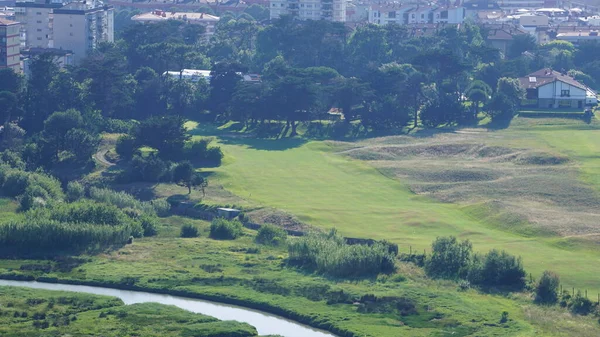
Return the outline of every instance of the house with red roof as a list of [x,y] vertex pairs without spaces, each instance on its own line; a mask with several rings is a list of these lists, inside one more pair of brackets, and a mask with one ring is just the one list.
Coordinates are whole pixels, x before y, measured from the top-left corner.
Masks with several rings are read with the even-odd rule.
[[526,91],[525,105],[532,105],[541,108],[556,108],[581,109],[586,105],[593,105],[597,104],[597,93],[593,90],[566,74],[548,68],[544,68],[519,79],[521,85]]

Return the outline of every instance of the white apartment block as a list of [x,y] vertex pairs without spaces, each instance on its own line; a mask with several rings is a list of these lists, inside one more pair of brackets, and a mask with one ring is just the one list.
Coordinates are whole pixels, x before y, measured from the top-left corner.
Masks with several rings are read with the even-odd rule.
[[282,15],[290,15],[301,20],[326,20],[340,22],[346,22],[346,0],[271,0],[269,4],[270,14],[270,19],[275,19]]
[[401,25],[435,23],[461,24],[465,20],[465,9],[462,7],[438,7],[411,5],[402,5],[393,3],[389,4],[373,5],[369,11],[369,23],[386,25],[385,24],[395,23]]
[[73,2],[53,11],[54,18],[53,23],[53,31],[54,47],[72,51],[74,64],[77,64],[102,42],[114,42],[114,8],[95,1],[85,1],[81,2]]
[[17,2],[15,5],[15,19],[21,23],[21,28],[20,39],[22,48],[53,48],[52,38],[53,22],[52,11],[63,6],[63,4],[43,0],[39,0],[34,2]]

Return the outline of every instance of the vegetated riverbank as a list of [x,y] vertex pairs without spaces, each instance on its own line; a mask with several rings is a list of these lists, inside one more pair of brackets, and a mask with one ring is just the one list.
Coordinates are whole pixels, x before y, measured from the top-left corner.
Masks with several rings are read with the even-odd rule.
[[[166,219],[158,237],[141,239],[120,249],[95,256],[81,257],[68,268],[62,268],[57,261],[0,260],[0,272],[4,277],[92,285],[169,294],[224,302],[262,310],[334,332],[341,336],[428,336],[434,333],[442,334],[451,333],[455,336],[477,335],[530,336],[568,336],[574,332],[581,336],[598,336],[598,323],[587,317],[565,317],[564,311],[552,307],[541,314],[540,308],[532,304],[530,299],[517,294],[510,296],[482,294],[473,289],[460,290],[455,282],[432,280],[426,277],[421,269],[410,263],[399,263],[397,273],[375,277],[346,279],[330,278],[286,265],[287,249],[254,244],[255,231],[245,230],[243,236],[235,240],[215,240],[208,238],[208,222],[171,217]],[[177,237],[183,223],[198,226],[201,237],[185,239]],[[509,320],[500,323],[503,311],[509,312]],[[544,320],[549,317],[553,319],[549,322]]]
[[115,297],[78,293],[67,291],[52,291],[10,286],[0,286],[0,335],[7,337],[44,336],[55,335],[60,336],[71,335],[117,337],[133,335],[155,337],[179,337],[188,335],[208,337],[226,336],[237,337],[253,337],[258,335],[256,329],[250,325],[233,321],[220,321],[213,317],[193,313],[173,306],[151,303],[125,305],[123,301]]
[[[126,305],[135,305],[143,303],[153,303],[170,306],[174,306],[184,310],[204,315],[223,321],[235,321],[255,327],[254,331],[261,335],[273,335],[285,337],[335,337],[334,335],[303,326],[295,322],[261,312],[236,306],[222,304],[208,301],[168,295],[101,287],[96,287],[57,283],[47,283],[31,281],[22,281],[0,280],[0,286],[10,286],[22,288],[49,290],[62,294],[63,292],[80,293],[111,297],[120,299]],[[214,335],[208,333],[206,337]]]
[[[31,281],[42,283],[68,285],[75,285],[123,290],[134,291],[133,292],[169,295],[183,298],[204,300],[233,305],[242,308],[246,308],[263,311],[266,316],[266,312],[291,320],[299,322],[294,328],[299,328],[301,323],[319,329],[332,331],[340,336],[347,337],[352,337],[356,335],[348,331],[336,331],[336,328],[331,326],[318,326],[321,322],[315,322],[311,317],[278,307],[267,304],[250,301],[224,296],[205,294],[182,290],[172,290],[139,286],[132,284],[116,283],[97,281],[89,281],[69,279],[61,279],[53,277],[36,277],[29,275],[7,274],[0,274],[0,279],[6,280],[26,282]],[[316,330],[314,336],[335,336],[325,332],[319,333]],[[27,287],[27,285],[20,285],[16,284],[13,286],[20,286]],[[73,291],[77,292],[77,290],[69,290],[67,289],[63,291]],[[210,316],[210,312],[204,315]],[[308,336],[311,334],[307,333],[304,335]]]

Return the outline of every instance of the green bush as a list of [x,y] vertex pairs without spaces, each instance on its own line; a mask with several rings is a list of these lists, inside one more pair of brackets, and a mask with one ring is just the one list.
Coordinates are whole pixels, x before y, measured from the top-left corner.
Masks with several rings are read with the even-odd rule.
[[181,229],[180,237],[185,238],[192,238],[200,236],[198,228],[192,224],[184,224]]
[[67,201],[72,202],[76,201],[84,197],[85,195],[85,187],[81,184],[80,183],[75,181],[72,181],[67,184],[66,193],[66,197]]
[[525,284],[525,272],[520,257],[516,257],[504,251],[499,251],[494,249],[484,256],[476,255],[474,256],[472,265],[469,271],[469,281],[474,284],[489,287],[507,287],[520,290],[524,288]]
[[108,133],[123,133],[130,134],[139,123],[134,120],[129,120],[113,119],[109,118],[105,120],[104,130]]
[[16,169],[23,170],[25,169],[25,164],[21,158],[20,154],[17,153],[9,150],[4,150],[6,151],[0,152],[0,162],[4,163],[11,167]]
[[542,275],[536,285],[535,290],[535,301],[539,303],[548,304],[555,304],[558,300],[558,291],[560,283],[559,277],[556,273],[549,271],[544,271]]
[[225,240],[234,240],[242,234],[242,224],[237,220],[227,220],[223,218],[216,218],[211,222],[210,231],[210,237],[214,239]]
[[143,232],[144,237],[149,237],[154,236],[158,234],[158,221],[156,217],[146,215],[142,215],[139,219]]
[[2,187],[2,191],[4,195],[11,197],[16,197],[23,194],[29,183],[29,173],[22,171],[16,170],[12,170],[6,174],[4,183]]
[[593,303],[587,297],[583,297],[581,293],[579,292],[568,302],[568,307],[572,314],[587,315],[592,311],[593,307]]
[[438,237],[432,244],[432,251],[425,264],[425,269],[428,275],[432,277],[453,279],[460,278],[464,278],[468,272],[471,258],[472,247],[471,243],[467,240],[460,242],[454,237]]
[[155,199],[150,202],[152,206],[157,214],[157,215],[161,217],[168,216],[171,206],[167,200],[165,199]]
[[40,186],[36,185],[31,185],[26,188],[25,192],[21,198],[20,203],[20,209],[23,211],[27,211],[33,208],[46,206],[46,202],[49,198],[49,194]]
[[344,238],[338,235],[334,230],[328,234],[314,233],[289,241],[288,245],[289,259],[291,263],[298,264],[305,267],[316,270],[318,272],[338,277],[361,277],[380,274],[378,273],[390,273],[395,271],[395,255],[389,251],[386,245],[379,243],[375,243],[371,245],[347,245]]
[[283,229],[279,227],[269,224],[265,224],[259,229],[255,241],[260,244],[271,245],[277,246],[285,243],[287,238],[287,232]]
[[170,181],[169,171],[170,165],[165,161],[164,161],[154,154],[144,157],[137,155],[133,157],[125,171],[121,175],[119,178],[121,182],[125,183],[141,181],[146,182]]
[[106,189],[91,187],[89,192],[90,196],[90,199],[103,203],[111,204],[121,209],[129,208],[143,212],[147,214],[154,214],[157,212],[151,202],[142,202],[137,199],[131,195],[127,193],[123,192],[114,191],[110,189]]
[[184,154],[185,158],[189,160],[194,162],[198,162],[203,164],[216,165],[216,166],[220,165],[223,157],[223,154],[220,147],[208,147],[213,140],[205,138],[203,139],[186,142],[184,148]]

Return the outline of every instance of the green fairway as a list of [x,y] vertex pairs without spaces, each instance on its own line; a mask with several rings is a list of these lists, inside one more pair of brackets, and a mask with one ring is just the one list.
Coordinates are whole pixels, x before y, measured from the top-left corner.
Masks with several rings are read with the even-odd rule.
[[[219,182],[227,189],[252,204],[274,207],[290,212],[310,224],[324,228],[336,227],[345,236],[387,239],[400,244],[402,251],[408,251],[409,245],[416,249],[428,249],[430,243],[436,236],[453,235],[472,240],[477,249],[484,250],[493,248],[504,249],[523,256],[526,269],[536,275],[547,268],[560,274],[565,285],[595,293],[600,291],[597,275],[600,271],[598,251],[565,244],[563,238],[548,238],[526,237],[500,230],[476,217],[470,207],[468,213],[462,206],[437,202],[414,194],[400,181],[388,178],[366,163],[346,158],[335,153],[328,143],[315,141],[304,143],[296,139],[275,140],[233,139],[224,137],[221,142],[228,157],[224,166],[216,170]],[[554,147],[578,160],[588,158],[582,165],[583,172],[588,179],[599,182],[594,174],[598,168],[598,161],[591,158],[597,143],[593,145],[594,137],[600,138],[600,134],[591,127],[564,127],[561,134],[576,148],[570,148],[569,143],[561,143],[554,126],[547,130],[545,125],[533,125],[535,132],[523,126],[495,132],[510,139],[505,145]],[[562,148],[556,144],[565,144]]]

